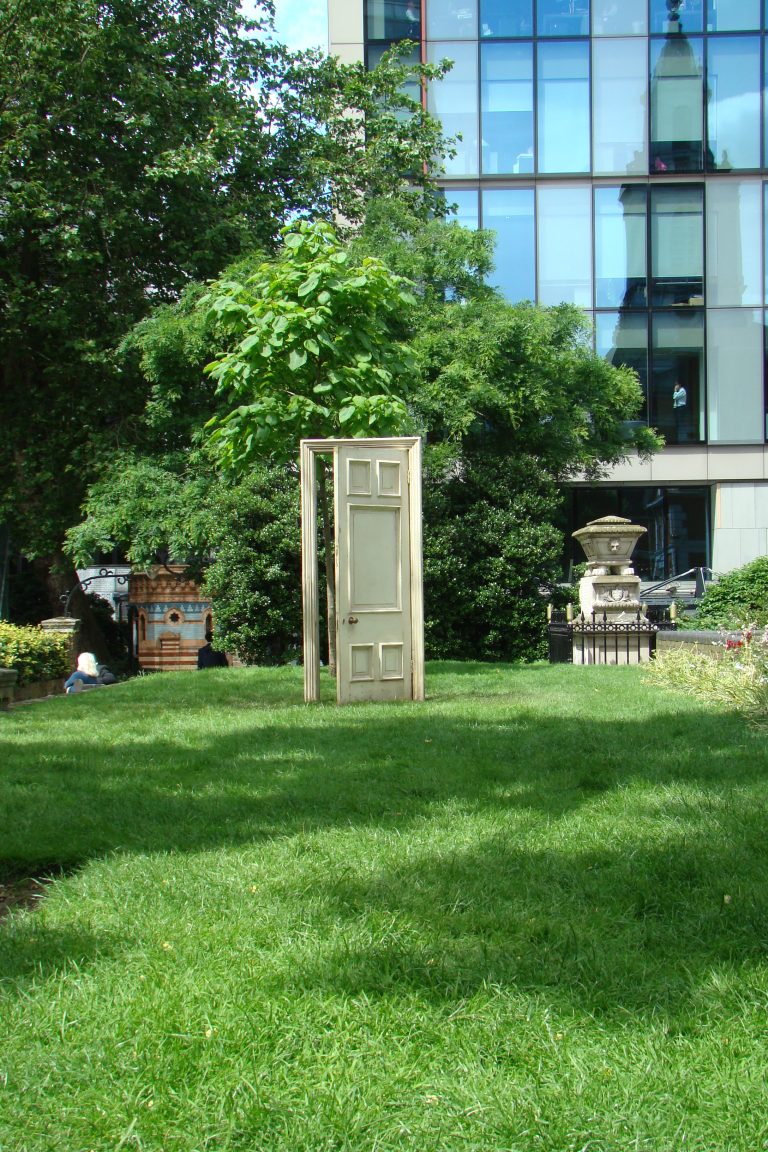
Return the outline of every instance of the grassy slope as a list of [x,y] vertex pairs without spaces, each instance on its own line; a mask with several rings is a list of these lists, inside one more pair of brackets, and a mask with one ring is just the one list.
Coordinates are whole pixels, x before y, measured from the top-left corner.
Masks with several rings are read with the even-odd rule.
[[56,861],[71,866],[36,913],[16,912],[0,928],[0,1149],[5,1152],[135,1148],[153,1152],[355,1150],[439,1152],[752,1151],[767,1147],[768,851],[765,834],[768,770],[764,739],[732,716],[642,682],[636,670],[443,665],[430,668],[426,705],[304,708],[299,669],[145,678],[112,690],[53,700],[0,716],[0,878],[34,873]]

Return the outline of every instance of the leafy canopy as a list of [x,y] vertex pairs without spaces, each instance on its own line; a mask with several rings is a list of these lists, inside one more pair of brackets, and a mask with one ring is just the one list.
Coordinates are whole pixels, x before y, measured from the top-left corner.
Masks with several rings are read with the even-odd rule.
[[0,387],[4,408],[0,431],[0,520],[9,523],[15,545],[29,556],[54,553],[77,514],[87,484],[102,474],[107,462],[145,431],[146,381],[116,349],[132,327],[158,305],[175,302],[190,284],[215,277],[242,253],[274,250],[282,226],[296,215],[339,213],[352,222],[360,219],[371,195],[403,196],[422,214],[434,200],[426,163],[442,151],[439,125],[402,91],[413,70],[391,57],[369,77],[362,65],[346,65],[311,53],[295,55],[269,40],[273,2],[260,0],[254,21],[246,20],[236,0],[0,0]]
[[264,263],[242,282],[223,281],[213,289],[209,306],[217,321],[217,330],[229,348],[206,368],[215,381],[218,397],[236,406],[225,415],[215,415],[209,423],[211,449],[225,468],[241,470],[264,453],[295,459],[301,437],[386,435],[402,427],[407,417],[401,390],[412,363],[406,345],[401,339],[403,320],[415,303],[407,282],[370,255],[355,260],[329,223],[301,221],[283,230],[283,247],[275,260]]

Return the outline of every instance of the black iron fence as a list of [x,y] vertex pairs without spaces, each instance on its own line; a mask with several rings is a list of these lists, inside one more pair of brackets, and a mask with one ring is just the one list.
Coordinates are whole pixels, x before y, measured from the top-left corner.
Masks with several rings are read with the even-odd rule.
[[633,619],[616,622],[610,620],[606,613],[592,613],[590,618],[580,614],[572,618],[566,611],[552,610],[548,625],[549,663],[610,664],[633,664],[648,660],[656,648],[656,637],[659,631],[676,630],[676,622],[668,614],[655,613],[653,619],[638,612]]

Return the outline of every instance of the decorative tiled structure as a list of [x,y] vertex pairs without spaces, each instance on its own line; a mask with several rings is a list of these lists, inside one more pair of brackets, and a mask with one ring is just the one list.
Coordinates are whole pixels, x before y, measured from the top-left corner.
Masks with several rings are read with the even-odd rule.
[[197,669],[197,650],[205,643],[205,632],[212,627],[211,602],[202,596],[198,585],[184,575],[184,566],[172,566],[153,567],[149,571],[132,573],[129,585],[129,604],[136,614],[136,654],[142,670],[170,671]]

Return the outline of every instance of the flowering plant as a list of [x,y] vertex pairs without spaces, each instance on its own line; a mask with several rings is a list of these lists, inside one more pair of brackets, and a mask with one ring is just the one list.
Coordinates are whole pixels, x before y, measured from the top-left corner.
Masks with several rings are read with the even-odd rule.
[[768,723],[768,626],[759,630],[751,623],[736,630],[721,634],[721,642],[704,649],[697,645],[672,648],[652,661],[648,667],[652,676],[666,684],[696,696],[717,701],[746,715],[756,723]]

